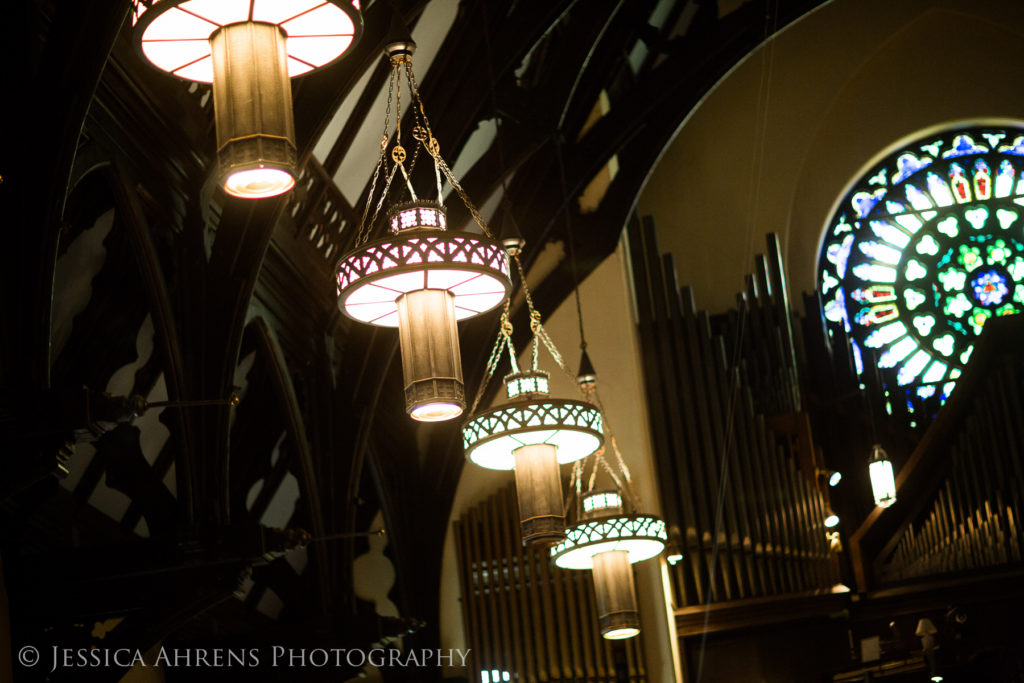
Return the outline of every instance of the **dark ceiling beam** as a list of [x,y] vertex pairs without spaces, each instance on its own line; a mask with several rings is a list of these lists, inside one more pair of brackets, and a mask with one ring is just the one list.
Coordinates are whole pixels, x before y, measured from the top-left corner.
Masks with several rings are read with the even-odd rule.
[[[343,59],[334,64],[303,77],[293,83],[296,139],[298,147],[300,165],[304,163],[312,153],[313,148],[343,100],[366,71],[372,68],[381,55],[389,34],[391,24],[392,2],[380,1],[372,4],[364,13],[364,31],[360,40]],[[401,15],[409,20],[418,15],[427,4],[427,0],[395,0]]]
[[[129,189],[129,181],[123,169],[116,163],[111,167],[110,180],[118,213],[128,235],[147,297],[149,310],[153,321],[157,350],[161,355],[161,364],[169,401],[183,400],[185,392],[185,363],[174,315],[173,306],[162,267],[137,195]],[[183,410],[171,410],[170,421],[174,424],[179,451],[175,460],[175,469],[177,497],[184,505],[185,510],[191,506],[192,492],[188,484],[191,477],[187,459],[182,456],[192,445],[191,426]]]
[[[491,117],[491,72],[496,83],[514,72],[537,42],[576,4],[574,0],[522,0],[513,4],[511,13],[501,17],[505,4],[478,1],[471,4],[466,4],[420,88],[435,136],[442,144],[442,152],[453,164],[457,153],[476,127],[479,119]],[[603,8],[612,0],[588,0],[587,4]],[[495,63],[488,65],[488,52],[493,58]],[[485,20],[479,16],[482,11],[488,12]],[[484,32],[485,25],[491,35]]]
[[20,334],[5,334],[0,342],[0,376],[5,384],[26,390],[49,387],[52,283],[58,239],[71,172],[83,124],[118,31],[128,12],[128,0],[102,3],[57,3],[48,27],[35,27],[46,34],[46,45],[40,55],[31,7],[19,6],[27,16],[5,15],[2,42],[9,53],[4,61],[8,92],[22,93],[17,106],[4,106],[5,130],[9,132],[2,170],[7,240],[4,273],[6,330],[21,330]]
[[[636,85],[576,142],[568,141],[564,147],[568,197],[575,198],[614,155],[619,155],[619,172],[609,189],[613,206],[619,208],[634,203],[661,153],[674,136],[685,117],[707,92],[736,64],[760,44],[765,36],[767,19],[753,3],[742,7],[718,23],[715,31],[692,39],[676,41],[671,54],[656,68],[640,77]],[[535,226],[531,257],[549,240],[565,239],[562,214],[567,199],[561,195],[557,166],[549,160],[547,164],[538,164],[537,173],[522,173],[513,188],[513,203],[525,213],[518,217],[521,224]],[[575,201],[571,203],[577,235],[587,235],[586,240],[575,239],[578,256],[601,259],[613,250],[629,213],[618,220],[618,212],[604,208],[610,198],[606,194],[599,214],[616,213],[616,220],[598,221],[581,215]],[[803,0],[782,5],[783,12],[774,28],[778,30],[820,2]],[[571,286],[555,296],[559,304],[571,290]],[[519,194],[527,195],[528,200],[519,200]],[[577,273],[580,280],[588,271]],[[593,223],[591,231],[582,227]]]
[[[536,58],[539,63],[530,66],[539,73],[528,87],[518,87],[508,77],[501,85],[498,107],[502,119],[495,142],[461,181],[470,197],[487,198],[501,185],[503,176],[529,162],[535,167],[524,175],[530,176],[551,171],[550,157],[536,158],[532,156],[550,142],[565,122],[569,112],[584,112],[584,117],[590,113],[614,63],[622,61],[629,38],[629,31],[608,32],[612,20],[620,20],[628,25],[646,16],[648,2],[629,3],[624,10],[622,3],[614,0],[604,0],[600,3],[589,3],[579,9],[607,19],[580,27],[571,14],[549,37],[549,45],[543,56]],[[461,203],[452,201],[449,207],[449,221],[457,226],[470,217]],[[524,234],[529,243],[536,238],[529,226]],[[572,117],[573,125],[582,125]]]
[[[285,359],[272,338],[270,329],[264,320],[256,319],[253,324],[256,335],[258,352],[267,364],[279,410],[285,415],[290,443],[299,471],[301,486],[301,499],[307,510],[310,531],[315,538],[326,535],[326,525],[320,501],[321,496],[319,470],[311,452],[307,431]],[[324,609],[330,604],[331,584],[326,565],[315,552],[311,560],[316,569],[319,582],[319,603]]]

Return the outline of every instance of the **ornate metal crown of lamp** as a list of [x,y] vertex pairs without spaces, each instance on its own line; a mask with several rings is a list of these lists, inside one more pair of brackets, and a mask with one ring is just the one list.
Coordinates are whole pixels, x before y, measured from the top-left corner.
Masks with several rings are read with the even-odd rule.
[[[369,324],[399,329],[407,412],[416,420],[431,422],[451,419],[461,414],[466,406],[456,321],[486,312],[506,301],[511,287],[508,257],[440,155],[438,143],[432,133],[413,74],[411,58],[416,46],[410,41],[390,44],[385,51],[392,68],[381,151],[369,191],[354,249],[342,257],[336,268],[338,306],[347,317]],[[446,179],[466,206],[483,234],[448,230],[442,191],[442,179]],[[411,176],[421,149],[432,159],[438,199],[420,199],[413,187]],[[391,205],[386,214],[389,235],[369,242],[371,231],[399,171],[408,191],[409,201]],[[411,100],[413,156],[408,160],[402,137],[401,82],[404,75]],[[371,203],[375,208],[368,221]],[[395,117],[392,129],[392,103]]]
[[220,180],[227,193],[244,199],[276,196],[292,188],[295,181],[296,151],[290,78],[324,67],[346,53],[363,32],[359,0],[133,0],[132,18],[135,44],[141,54],[156,67],[182,79],[212,84]]
[[[658,556],[669,543],[665,523],[660,517],[636,512],[639,507],[629,471],[605,419],[605,445],[594,454],[587,492],[583,493],[584,465],[580,463],[573,469],[572,482],[576,494],[578,522],[567,529],[565,540],[550,550],[556,566],[565,569],[592,569],[599,616],[599,627],[603,637],[612,640],[625,639],[637,635],[640,630],[640,619],[631,564]],[[584,347],[583,360],[577,380],[586,395],[599,407],[601,403],[596,393],[596,377]],[[594,489],[600,465],[617,487],[613,489]],[[632,511],[626,512],[621,491],[627,493]],[[615,456],[610,462],[606,455],[610,452]]]
[[[603,441],[602,416],[597,407],[587,401],[549,397],[549,374],[538,369],[539,348],[544,345],[561,368],[565,367],[560,354],[544,329],[525,283],[525,277],[521,277],[533,331],[531,369],[520,372],[512,339],[512,328],[507,304],[503,314],[498,336],[473,406],[472,416],[463,428],[463,443],[467,459],[479,466],[499,470],[514,470],[523,544],[543,543],[550,545],[565,538],[565,513],[559,465],[579,461],[599,448]],[[508,401],[486,410],[475,412],[505,348],[513,371],[504,378]],[[523,272],[516,243],[509,250],[521,276]]]

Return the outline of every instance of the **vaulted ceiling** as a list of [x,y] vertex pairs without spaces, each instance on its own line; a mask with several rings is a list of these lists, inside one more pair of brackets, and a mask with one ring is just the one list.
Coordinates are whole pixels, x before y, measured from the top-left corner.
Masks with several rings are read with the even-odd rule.
[[[377,0],[364,6],[365,34],[346,59],[293,82],[301,177],[290,196],[253,201],[228,198],[211,178],[214,142],[209,88],[172,79],[146,65],[132,45],[127,0],[80,3],[17,0],[4,8],[7,91],[0,190],[4,222],[0,421],[4,436],[2,546],[14,641],[94,642],[92,624],[112,617],[109,639],[143,649],[168,638],[184,642],[283,641],[363,646],[427,622],[413,637],[426,648],[437,642],[437,592],[444,527],[463,462],[457,425],[417,426],[404,415],[396,334],[351,324],[334,304],[333,264],[353,243],[377,148],[388,69],[381,48],[406,26],[420,46],[413,63],[441,150],[497,230],[517,226],[525,238],[527,268],[550,243],[571,244],[574,257],[548,264],[534,296],[541,311],[553,309],[614,248],[648,174],[686,115],[716,81],[766,37],[820,3],[816,0],[779,0],[724,7],[712,0],[431,0]],[[363,536],[317,541],[272,529],[303,529],[316,538],[364,532],[380,511],[397,580],[391,598],[407,621],[383,619],[353,591],[352,562],[369,547]],[[463,355],[470,389],[481,374],[496,320],[487,318],[463,325]],[[177,409],[128,402],[134,394],[152,402],[206,400],[211,404]],[[450,223],[468,224],[468,212],[452,198]],[[576,202],[597,177],[597,201]]]

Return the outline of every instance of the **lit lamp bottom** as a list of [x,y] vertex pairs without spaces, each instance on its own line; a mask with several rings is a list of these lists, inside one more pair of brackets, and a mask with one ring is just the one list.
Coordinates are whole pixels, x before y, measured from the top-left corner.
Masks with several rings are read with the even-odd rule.
[[593,576],[599,616],[599,625],[602,636],[611,640],[624,639],[636,636],[640,631],[640,624],[632,570],[627,551],[610,551],[597,554],[593,557]]
[[557,450],[555,446],[544,444],[521,446],[514,451],[516,488],[521,524],[521,538],[524,546],[537,543],[552,545],[565,539],[565,522]]
[[426,422],[444,421],[459,416],[465,409],[465,395],[453,295],[449,291],[424,289],[409,292],[397,298],[399,333],[403,370],[407,411],[412,418]]

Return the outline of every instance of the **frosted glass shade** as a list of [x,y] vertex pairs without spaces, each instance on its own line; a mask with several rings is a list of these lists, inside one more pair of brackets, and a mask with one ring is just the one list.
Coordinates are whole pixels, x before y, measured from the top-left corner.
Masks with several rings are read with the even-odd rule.
[[398,326],[397,298],[404,293],[422,289],[447,290],[454,295],[455,315],[459,321],[493,309],[505,301],[511,288],[508,257],[498,243],[482,235],[435,228],[404,231],[392,236],[365,244],[346,255],[338,264],[336,274],[339,307],[344,314],[358,321],[385,327]]
[[869,463],[869,473],[874,501],[876,506],[887,507],[895,503],[897,499],[893,468],[892,463],[883,449],[876,445],[873,449],[872,457]]
[[295,183],[296,153],[290,81],[286,71],[285,35],[275,25],[247,22],[227,26],[216,31],[210,39],[214,72],[213,96],[220,181],[227,193],[241,198],[260,198],[274,196],[290,190]]
[[515,400],[476,415],[463,428],[464,449],[468,460],[487,469],[508,470],[515,468],[514,451],[524,445],[545,444],[557,447],[557,459],[559,464],[574,462],[594,452],[603,443],[602,420],[600,411],[591,404],[582,401],[546,398]]
[[610,640],[620,640],[636,636],[640,631],[640,621],[635,590],[634,579],[629,554],[622,549],[600,553],[593,558],[593,578],[599,618],[599,627],[603,637]]
[[656,516],[635,514],[598,517],[582,521],[566,529],[566,539],[550,550],[556,566],[566,569],[584,570],[593,568],[593,559],[597,554],[619,550],[626,551],[631,563],[647,560],[661,553],[664,549],[668,540],[664,521]]
[[521,446],[514,452],[516,489],[520,518],[522,542],[524,546],[537,543],[553,544],[565,538],[565,523],[559,467],[556,447],[545,444]]
[[329,64],[348,51],[362,33],[360,0],[133,0],[132,20],[137,47],[147,60],[158,68],[183,79],[207,83],[215,81],[215,70],[210,37],[222,27],[249,22],[274,26],[288,39],[284,64],[288,77],[298,76]]
[[416,290],[399,296],[397,303],[399,322],[399,333],[407,413],[418,421],[433,422],[451,419],[461,414],[465,408],[465,396],[453,295],[445,290]]

